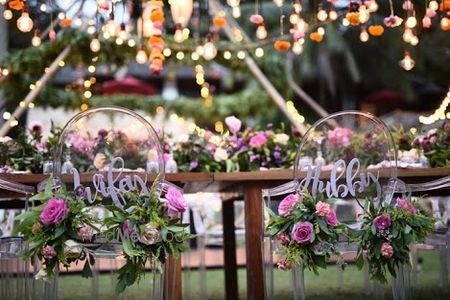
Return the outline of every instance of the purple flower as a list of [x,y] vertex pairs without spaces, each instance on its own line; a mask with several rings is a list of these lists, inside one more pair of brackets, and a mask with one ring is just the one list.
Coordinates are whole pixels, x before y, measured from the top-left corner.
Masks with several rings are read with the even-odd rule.
[[225,118],[225,122],[229,129],[231,133],[235,134],[240,130],[242,123],[239,119],[234,116],[230,116]]
[[136,231],[135,227],[129,219],[126,219],[122,224],[122,231],[125,236],[130,236]]
[[80,199],[84,197],[85,195],[85,187],[82,185],[78,186],[75,190],[75,197],[78,199]]
[[337,219],[336,212],[332,209],[330,209],[330,210],[326,216],[326,223],[331,226],[337,226],[339,223]]
[[391,219],[389,215],[384,214],[377,216],[373,221],[373,223],[375,226],[377,230],[384,230],[388,229],[391,225]]
[[190,168],[191,170],[195,170],[198,166],[198,161],[194,160],[195,161],[191,161],[190,164]]
[[92,227],[86,225],[82,227],[78,230],[78,235],[80,236],[81,240],[86,241],[90,241],[92,238],[94,234],[94,231]]
[[168,202],[168,210],[169,216],[174,217],[178,214],[176,213],[184,212],[187,208],[187,203],[182,194],[178,189],[171,187],[170,187],[167,192],[165,196]]
[[416,210],[414,206],[409,202],[405,199],[398,197],[396,200],[395,208],[401,208],[405,209],[408,213],[413,214],[417,211]]
[[279,205],[278,210],[279,215],[284,217],[290,215],[292,211],[296,206],[300,199],[300,198],[298,194],[291,194],[289,195],[288,195],[281,201]]
[[108,131],[105,129],[100,129],[98,132],[98,136],[102,138],[104,138],[108,135]]
[[307,221],[305,222],[299,222],[295,224],[291,234],[292,239],[296,241],[300,244],[309,244],[314,234],[313,224]]
[[46,204],[43,209],[40,215],[40,220],[43,224],[48,225],[62,222],[66,216],[68,212],[68,208],[66,203],[64,199],[58,198],[51,198]]
[[49,245],[46,245],[43,249],[42,247],[41,253],[44,258],[49,260],[56,256],[57,254],[53,247]]
[[256,155],[250,155],[250,162],[252,162],[256,160],[259,160],[260,159],[260,155],[258,154],[254,154]]
[[249,145],[254,148],[259,148],[261,147],[267,143],[267,138],[263,133],[259,133],[250,138]]

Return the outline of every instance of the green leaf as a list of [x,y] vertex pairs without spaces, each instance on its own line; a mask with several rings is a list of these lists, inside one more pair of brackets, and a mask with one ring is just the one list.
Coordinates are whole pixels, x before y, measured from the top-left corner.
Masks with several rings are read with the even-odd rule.
[[82,272],[81,276],[84,278],[88,278],[93,276],[93,275],[88,259],[86,259],[84,266],[82,270]]
[[411,232],[412,228],[407,224],[405,227],[405,234],[409,234]]
[[363,268],[364,264],[364,260],[362,251],[360,251],[357,256],[356,261],[355,259],[355,264],[358,268],[360,270]]
[[126,254],[130,257],[134,257],[139,255],[139,253],[133,246],[133,245],[129,239],[123,239],[122,242],[123,249]]
[[55,231],[54,238],[57,239],[61,236],[63,235],[66,230],[67,229],[63,226],[59,226],[61,227],[57,227]]

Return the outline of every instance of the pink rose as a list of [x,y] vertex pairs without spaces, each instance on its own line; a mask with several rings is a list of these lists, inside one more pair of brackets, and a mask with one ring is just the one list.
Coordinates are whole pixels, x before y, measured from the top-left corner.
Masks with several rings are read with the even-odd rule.
[[85,225],[78,230],[78,234],[83,241],[90,241],[92,238],[94,234],[94,231],[92,227]]
[[353,134],[354,133],[350,130],[351,129],[338,127],[334,129],[329,131],[328,131],[327,135],[329,144],[336,147],[346,147],[350,145],[350,138]]
[[395,208],[401,208],[405,209],[408,213],[413,214],[417,211],[416,210],[414,206],[409,202],[405,199],[398,197],[396,200]]
[[384,214],[378,216],[374,219],[373,223],[375,226],[377,230],[383,230],[388,229],[391,225],[391,220],[389,216]]
[[254,14],[252,15],[251,15],[249,19],[251,23],[258,25],[261,25],[264,21],[264,20],[263,16],[262,16],[258,14]]
[[283,232],[276,234],[276,239],[283,245],[287,245],[289,244],[291,240],[289,235],[287,233]]
[[326,216],[326,223],[331,226],[337,226],[339,222],[338,222],[337,218],[336,213],[332,208]]
[[299,199],[299,195],[297,194],[291,194],[289,195],[288,195],[281,201],[279,205],[278,210],[279,215],[284,217],[289,215],[295,207],[297,204]]
[[385,242],[381,245],[381,253],[383,257],[387,258],[391,258],[393,256],[394,252],[393,248],[389,243]]
[[168,208],[169,216],[174,217],[178,214],[176,213],[184,212],[187,208],[187,203],[182,194],[179,190],[173,187],[170,187],[167,192],[165,196],[165,197],[168,201]]
[[234,116],[230,116],[225,118],[225,122],[229,129],[231,133],[235,134],[240,130],[242,123],[239,119]]
[[254,148],[258,148],[266,144],[267,140],[266,136],[264,134],[260,133],[255,135],[250,139],[249,145]]
[[42,256],[46,259],[51,259],[57,255],[57,254],[53,247],[49,245],[48,245],[43,248],[42,248],[41,252]]
[[282,270],[289,270],[293,267],[285,262],[287,261],[280,261],[278,262],[277,263],[277,267]]
[[68,212],[68,208],[66,203],[64,199],[56,198],[51,198],[46,204],[43,209],[40,215],[40,220],[43,224],[48,225],[62,222],[66,216]]
[[314,233],[313,224],[307,221],[305,222],[299,222],[295,224],[291,234],[292,239],[296,241],[301,244],[306,244],[310,243],[312,237],[313,237]]
[[330,211],[331,209],[329,204],[325,202],[320,201],[318,202],[317,202],[315,206],[316,212],[317,215],[321,217],[326,217]]

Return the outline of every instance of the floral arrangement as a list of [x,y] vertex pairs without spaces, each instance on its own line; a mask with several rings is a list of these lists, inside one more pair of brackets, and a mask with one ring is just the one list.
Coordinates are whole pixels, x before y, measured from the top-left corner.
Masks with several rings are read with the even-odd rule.
[[428,159],[431,167],[444,167],[450,165],[450,122],[446,121],[441,127],[434,128],[429,130],[426,135],[420,138],[419,139],[420,146],[423,150],[425,155]]
[[381,203],[377,206],[373,201],[367,200],[364,214],[362,217],[362,224],[361,231],[356,240],[360,247],[357,255],[356,264],[360,269],[363,267],[364,261],[363,257],[366,256],[369,266],[369,272],[372,278],[377,280],[383,283],[387,281],[387,272],[396,277],[396,270],[400,265],[409,263],[409,246],[411,243],[420,242],[433,230],[434,220],[415,204],[404,198],[397,198],[394,206]]
[[[87,277],[92,275],[91,267],[95,264],[95,250],[105,245],[121,243],[126,263],[119,271],[116,292],[120,293],[127,287],[140,280],[144,272],[146,263],[150,262],[153,267],[159,262],[164,263],[168,256],[176,256],[187,249],[186,242],[194,236],[184,230],[187,225],[180,223],[179,214],[187,209],[187,203],[179,190],[173,187],[168,189],[164,199],[160,199],[154,184],[147,196],[139,192],[126,192],[122,194],[127,204],[122,208],[111,205],[101,205],[106,211],[107,217],[100,219],[94,212],[93,208],[99,206],[86,206],[86,187],[80,186],[73,192],[67,192],[64,186],[54,189],[53,184],[54,180],[50,178],[44,191],[34,196],[29,200],[43,203],[16,217],[19,222],[15,233],[22,233],[29,244],[28,250],[23,253],[26,257],[36,257],[43,262],[43,268],[37,273],[36,278],[45,280],[51,277],[59,266],[69,267],[74,262],[85,261],[82,276]],[[97,203],[102,203],[108,201],[97,196]]]
[[267,232],[278,240],[281,245],[278,250],[283,259],[278,262],[278,268],[286,270],[303,262],[304,266],[317,273],[318,267],[325,268],[327,258],[334,254],[339,254],[337,248],[340,234],[346,234],[346,226],[342,224],[337,220],[336,213],[331,206],[333,199],[325,199],[324,194],[319,194],[315,197],[306,191],[301,194],[291,194],[285,197],[280,203],[278,209],[278,215],[269,210],[271,218],[266,228]]

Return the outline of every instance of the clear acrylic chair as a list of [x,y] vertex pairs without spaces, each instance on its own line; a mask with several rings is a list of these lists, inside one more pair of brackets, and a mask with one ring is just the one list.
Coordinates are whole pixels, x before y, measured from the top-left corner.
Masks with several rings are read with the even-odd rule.
[[[86,172],[94,176],[103,176],[110,170],[119,172],[123,176],[129,172],[140,173],[145,177],[147,188],[155,184],[159,193],[163,194],[171,187],[180,188],[164,180],[164,164],[163,153],[157,133],[148,121],[133,111],[121,107],[111,106],[100,106],[78,113],[63,127],[55,153],[53,165],[54,176],[60,180],[79,173],[81,177]],[[126,294],[116,295],[112,292],[115,285],[108,285],[106,291],[101,291],[98,278],[100,271],[109,269],[111,273],[120,266],[122,259],[122,251],[121,244],[118,240],[117,243],[110,243],[95,250],[95,255],[99,260],[100,264],[94,264],[91,294],[91,298],[97,299],[100,294],[106,294],[112,297],[126,297]],[[171,298],[176,293],[173,282],[173,278],[165,279],[167,275],[158,271],[161,267],[148,266],[150,272],[146,273],[145,281],[150,288],[148,298],[153,299]],[[101,211],[103,204],[96,203],[91,207],[95,207]],[[147,163],[151,160],[151,164]]]
[[[37,296],[37,290],[33,288],[33,271],[28,260],[19,256],[19,252],[26,250],[27,245],[22,236],[11,236],[15,212],[10,211],[8,215],[3,233],[4,237],[0,238],[0,299],[32,299]],[[18,194],[20,198],[24,198],[26,208],[28,204],[28,197],[32,195],[35,191],[34,187],[0,178],[0,189]]]
[[[360,182],[359,186],[355,186],[354,182],[363,180],[370,181],[377,186],[377,192],[373,201],[384,201],[391,203],[397,182],[397,174],[396,151],[393,139],[386,125],[376,117],[368,113],[356,111],[344,111],[329,115],[313,124],[305,134],[298,148],[293,173],[293,181],[274,188],[263,190],[263,196],[266,206],[273,208],[277,206],[272,200],[291,193],[298,193],[305,188],[313,195],[320,191],[338,200],[335,207],[338,212],[340,207],[354,208],[356,199],[362,199],[371,192],[369,186]],[[273,259],[272,254],[277,248],[276,240],[265,238],[266,295],[270,300],[275,298],[273,271]],[[292,270],[293,299],[305,299],[305,291],[303,269],[299,267]],[[353,229],[359,229],[359,217],[355,214],[353,220],[346,220]],[[341,252],[354,251],[353,247],[344,240],[341,244]],[[341,187],[341,182],[334,184],[338,180],[344,181]],[[343,192],[347,187],[348,193]]]

